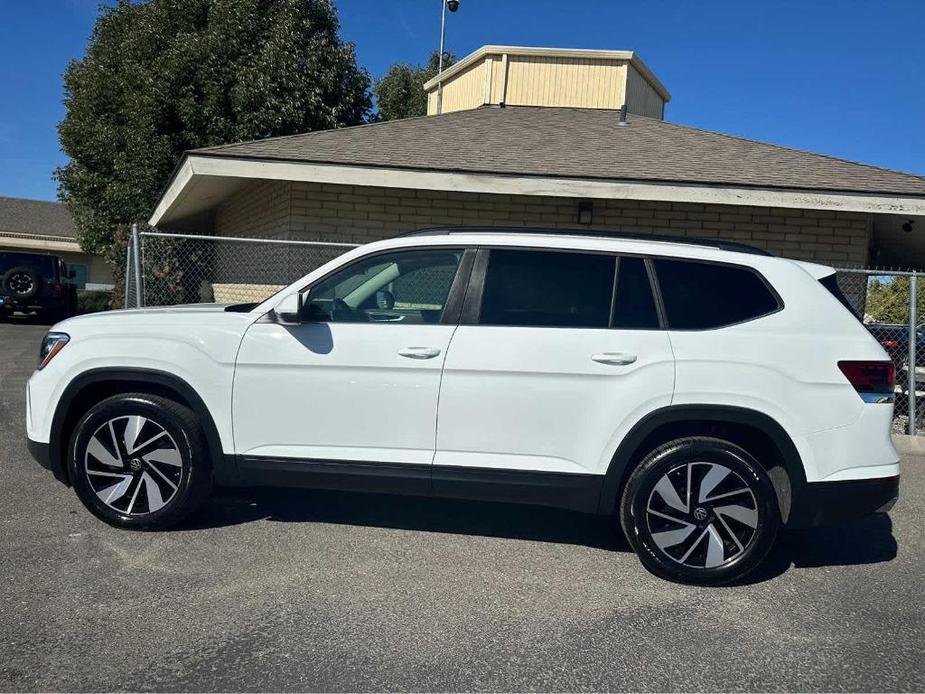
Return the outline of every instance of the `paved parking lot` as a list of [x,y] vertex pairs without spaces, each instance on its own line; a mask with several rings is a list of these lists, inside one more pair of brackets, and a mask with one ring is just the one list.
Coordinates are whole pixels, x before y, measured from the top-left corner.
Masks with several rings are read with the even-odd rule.
[[906,457],[901,501],[890,517],[874,517],[848,527],[786,534],[777,546],[766,569],[747,584],[721,590],[672,585],[646,574],[609,521],[570,513],[524,507],[326,492],[269,490],[221,495],[183,529],[157,534],[116,531],[86,513],[73,494],[30,460],[24,444],[24,384],[34,365],[43,326],[0,323],[0,690],[746,690],[923,690],[925,676],[925,458]]

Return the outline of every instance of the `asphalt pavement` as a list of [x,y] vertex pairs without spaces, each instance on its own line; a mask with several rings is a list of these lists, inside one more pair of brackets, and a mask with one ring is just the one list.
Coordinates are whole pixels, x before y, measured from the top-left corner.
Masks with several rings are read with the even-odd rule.
[[84,510],[75,495],[30,459],[24,441],[24,385],[35,363],[43,327],[18,321],[0,327],[0,690],[290,691],[295,690],[660,690],[889,691],[925,688],[925,457],[905,456],[900,502],[893,512],[839,528],[786,533],[764,569],[740,586],[707,589],[671,584],[645,573],[611,520],[533,507],[301,490],[243,490],[221,493],[182,529],[159,533],[126,532],[107,527]]

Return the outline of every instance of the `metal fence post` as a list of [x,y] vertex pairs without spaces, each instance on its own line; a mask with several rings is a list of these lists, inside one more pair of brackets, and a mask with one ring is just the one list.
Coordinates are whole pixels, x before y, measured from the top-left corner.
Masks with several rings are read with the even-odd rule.
[[137,223],[132,224],[132,238],[134,269],[134,280],[136,293],[135,302],[136,307],[143,307],[144,303],[142,291],[141,260],[141,250],[139,229]]
[[908,384],[908,412],[907,433],[914,436],[917,430],[916,421],[916,348],[917,300],[917,274],[913,273],[910,277],[909,325]]
[[129,303],[129,298],[130,294],[129,290],[132,270],[132,245],[127,243],[126,252],[125,277],[124,286],[124,300],[123,307],[127,309],[130,308]]

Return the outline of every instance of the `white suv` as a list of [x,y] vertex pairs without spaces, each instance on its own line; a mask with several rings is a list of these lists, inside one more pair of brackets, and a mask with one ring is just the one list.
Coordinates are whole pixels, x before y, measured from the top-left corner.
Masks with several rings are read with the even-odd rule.
[[737,579],[763,561],[780,527],[814,526],[890,509],[898,494],[899,464],[890,437],[895,374],[891,360],[844,304],[831,268],[783,259],[738,244],[530,230],[453,228],[425,231],[360,247],[328,263],[259,305],[193,306],[111,312],[66,320],[48,333],[27,391],[27,430],[33,455],[78,494],[90,511],[113,526],[150,529],[175,525],[199,506],[213,485],[287,485],[521,502],[617,516],[645,567],[664,578],[715,585]]

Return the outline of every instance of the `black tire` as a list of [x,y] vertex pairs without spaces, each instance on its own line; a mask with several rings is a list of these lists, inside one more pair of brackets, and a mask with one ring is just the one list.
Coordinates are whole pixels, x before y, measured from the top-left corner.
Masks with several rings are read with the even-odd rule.
[[37,295],[41,288],[42,283],[39,273],[33,268],[26,266],[19,266],[11,269],[0,278],[0,290],[8,293],[19,300],[27,300],[31,299]]
[[94,405],[81,419],[73,432],[68,450],[68,466],[70,478],[80,500],[98,518],[116,527],[143,530],[164,529],[178,524],[198,509],[212,488],[212,471],[204,435],[193,412],[178,403],[159,396],[140,393],[114,395]]
[[702,585],[723,585],[743,578],[763,561],[774,543],[780,523],[778,503],[770,478],[758,462],[743,448],[724,440],[705,437],[691,437],[671,441],[650,452],[633,471],[623,491],[620,507],[621,524],[629,542],[646,568],[655,575],[672,581]]

